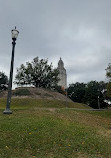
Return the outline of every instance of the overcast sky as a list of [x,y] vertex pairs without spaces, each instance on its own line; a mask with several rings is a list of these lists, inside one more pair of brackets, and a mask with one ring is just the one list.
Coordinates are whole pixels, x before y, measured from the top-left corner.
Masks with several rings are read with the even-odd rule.
[[34,57],[38,56],[45,59],[48,58],[49,62],[53,63],[54,67],[56,67],[60,56],[64,62],[65,67],[67,72],[67,76],[68,84],[78,82],[83,82],[87,83],[88,81],[95,80],[99,81],[106,80],[105,73],[105,69],[111,61],[111,0],[8,0],[0,0],[0,71],[3,71],[9,77],[12,44],[11,46],[11,31],[16,25],[19,32],[20,32],[16,43],[15,53],[14,70],[14,77],[16,73],[16,68],[23,64],[27,61],[31,61]]

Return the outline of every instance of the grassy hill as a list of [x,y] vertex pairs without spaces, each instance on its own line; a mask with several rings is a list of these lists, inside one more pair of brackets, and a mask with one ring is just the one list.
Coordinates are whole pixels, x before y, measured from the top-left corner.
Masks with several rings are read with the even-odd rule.
[[101,111],[88,111],[82,110],[83,109],[88,108],[84,105],[71,102],[67,102],[67,106],[77,108],[77,107],[82,108],[79,111],[75,109],[70,108],[66,108],[66,101],[61,100],[57,100],[26,97],[24,98],[16,97],[12,99],[11,108],[14,114],[9,115],[5,115],[2,113],[5,108],[6,98],[0,98],[0,112],[1,110],[0,119],[0,157],[3,158],[111,158],[111,110]]
[[[23,87],[19,88],[18,88],[12,91],[12,99],[11,108],[14,109],[25,109],[29,107],[30,108],[36,107],[36,108],[40,107],[45,108],[62,108],[66,107],[73,108],[78,108],[82,109],[87,108],[91,108],[85,104],[75,103],[64,95],[55,91],[47,90],[49,89],[38,88],[34,88],[30,87],[30,88],[25,87],[21,88]],[[6,103],[7,92],[3,92],[1,93],[0,94],[0,102],[2,110],[4,107],[5,109]]]
[[[12,92],[12,97],[16,98],[21,97],[19,98],[23,97],[21,98],[28,98],[26,97],[30,98],[43,99],[57,100],[61,100],[65,101],[66,100],[66,96],[64,95],[62,95],[62,94],[52,90],[40,88],[30,87],[21,87],[14,89]],[[0,94],[0,98],[3,98],[7,96],[7,92],[6,91],[1,93]],[[72,102],[70,101],[72,100],[68,99],[69,102]]]
[[[31,108],[31,109],[35,108],[33,109],[38,108],[68,108],[66,107],[71,108],[76,108],[85,109],[88,108],[86,109],[90,108],[89,109],[91,108],[84,104],[70,102],[59,100],[55,100],[43,99],[27,98],[12,98],[11,105],[11,109],[24,109]],[[6,105],[6,98],[0,98],[0,109],[4,109]]]

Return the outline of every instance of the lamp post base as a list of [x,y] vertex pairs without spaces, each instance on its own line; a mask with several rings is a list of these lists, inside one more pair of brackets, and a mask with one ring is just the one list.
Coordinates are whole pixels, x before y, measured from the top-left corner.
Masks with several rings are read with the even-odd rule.
[[5,109],[3,112],[3,114],[12,114],[12,111],[9,109]]

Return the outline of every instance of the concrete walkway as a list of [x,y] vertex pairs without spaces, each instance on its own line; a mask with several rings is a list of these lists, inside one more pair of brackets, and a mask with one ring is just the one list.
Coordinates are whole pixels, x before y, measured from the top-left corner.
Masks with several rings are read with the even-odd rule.
[[67,108],[60,108],[62,109],[75,110],[79,110],[82,111],[80,110],[85,111],[109,111],[111,109],[85,109],[73,108],[69,108],[65,107]]
[[85,111],[110,111],[111,109],[83,109],[75,108],[71,108],[65,107],[67,108],[61,108],[47,107],[48,108],[44,107],[39,107],[41,108],[38,107],[34,109],[48,110],[50,111],[61,110],[72,110]]

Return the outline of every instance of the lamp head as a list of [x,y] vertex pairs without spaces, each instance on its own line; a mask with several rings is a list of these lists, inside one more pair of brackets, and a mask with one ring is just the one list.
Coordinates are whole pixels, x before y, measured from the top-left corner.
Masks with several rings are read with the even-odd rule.
[[15,42],[18,36],[19,32],[20,31],[16,30],[16,26],[15,29],[11,30],[12,36],[12,40],[15,40]]

